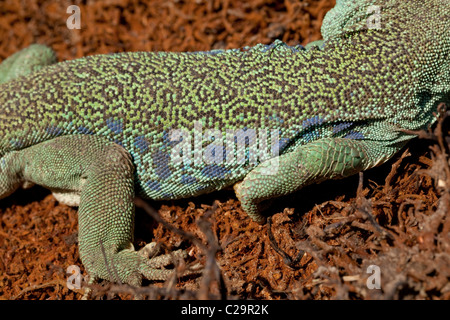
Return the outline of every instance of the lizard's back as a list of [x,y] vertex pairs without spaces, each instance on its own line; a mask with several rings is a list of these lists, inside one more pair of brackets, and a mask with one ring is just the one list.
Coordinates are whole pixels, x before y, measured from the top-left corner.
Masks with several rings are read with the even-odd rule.
[[[127,53],[93,56],[54,65],[26,77],[7,82],[0,87],[0,154],[26,147],[61,135],[80,134],[92,134],[105,136],[123,146],[132,155],[135,166],[138,191],[154,199],[186,197],[221,188],[242,179],[257,163],[239,164],[235,161],[218,163],[184,163],[175,165],[171,162],[172,150],[178,144],[170,139],[170,133],[177,129],[193,134],[196,125],[205,129],[218,129],[224,138],[227,129],[233,131],[240,142],[250,139],[252,130],[261,129],[278,131],[280,153],[293,151],[297,146],[325,137],[340,137],[355,139],[385,140],[393,144],[405,139],[396,129],[421,129],[433,122],[433,106],[439,101],[448,99],[449,75],[449,31],[437,23],[421,26],[411,22],[411,16],[387,22],[402,30],[368,30],[363,28],[358,32],[339,34],[339,27],[327,31],[325,49],[307,51],[283,45],[259,46],[246,50],[235,50],[200,53]],[[417,37],[415,28],[433,28],[440,45],[423,36]],[[427,10],[446,10],[437,6],[447,2],[428,2]],[[392,128],[391,135],[377,136],[380,127]],[[191,157],[196,152],[192,135]],[[386,10],[396,10],[387,1]],[[202,141],[203,151],[210,142]],[[228,156],[237,156],[233,150]]]

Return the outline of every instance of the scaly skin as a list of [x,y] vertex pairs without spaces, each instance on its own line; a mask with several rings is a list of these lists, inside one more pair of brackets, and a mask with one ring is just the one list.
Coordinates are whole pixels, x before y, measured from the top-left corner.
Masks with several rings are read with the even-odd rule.
[[27,50],[23,50],[11,56],[0,65],[0,84],[21,76],[25,76],[31,73],[39,70],[46,66],[53,64],[57,62],[56,57],[53,50],[43,45],[33,44]]
[[[323,27],[324,44],[313,44],[307,50],[277,42],[270,46],[260,45],[248,49],[189,53],[127,53],[93,56],[51,65],[28,74],[26,70],[9,72],[31,53],[25,50],[2,63],[5,74],[0,90],[0,196],[5,197],[25,183],[36,183],[51,189],[60,201],[79,206],[80,255],[92,279],[104,279],[139,285],[143,276],[150,279],[165,279],[170,272],[158,269],[168,257],[148,259],[132,249],[134,208],[132,199],[135,193],[155,200],[184,198],[221,189],[240,181],[234,189],[244,209],[255,221],[264,222],[258,207],[261,201],[295,191],[308,184],[344,177],[383,163],[397,152],[414,136],[403,131],[428,128],[435,120],[434,112],[438,103],[450,101],[450,34],[449,30],[450,2],[441,0],[403,1],[338,1],[335,8],[326,16]],[[368,29],[369,5],[379,5],[381,9],[381,29]],[[258,153],[261,149],[272,154],[265,158]],[[244,153],[239,147],[248,141],[249,145]],[[174,160],[176,155],[184,155],[180,163]],[[202,129],[205,137],[194,135]]]

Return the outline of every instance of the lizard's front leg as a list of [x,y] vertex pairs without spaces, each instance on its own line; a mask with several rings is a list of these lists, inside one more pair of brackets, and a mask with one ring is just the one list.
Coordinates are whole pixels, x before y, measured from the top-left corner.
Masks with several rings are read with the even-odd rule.
[[57,62],[56,57],[53,50],[45,45],[34,44],[12,55],[3,61],[0,65],[0,84],[38,70],[46,66],[53,64]]
[[[5,167],[0,175],[1,186],[5,195],[25,181],[29,181],[57,191],[66,191],[80,195],[79,214],[79,250],[81,259],[91,277],[90,282],[98,279],[102,279],[139,286],[143,277],[153,280],[166,280],[172,271],[158,268],[167,263],[173,257],[168,255],[148,259],[143,252],[136,252],[132,246],[134,225],[134,167],[130,154],[122,147],[102,137],[87,135],[73,135],[60,137],[37,144],[28,148],[5,155]],[[175,257],[185,254],[176,251]]]
[[255,221],[259,223],[264,223],[266,218],[260,213],[259,203],[264,200],[289,194],[313,183],[319,183],[325,180],[343,178],[377,165],[390,157],[401,148],[404,144],[396,144],[389,148],[384,144],[374,141],[355,140],[340,138],[325,138],[300,146],[294,151],[265,161],[250,172],[241,183],[236,184],[235,188],[236,194],[245,212]]

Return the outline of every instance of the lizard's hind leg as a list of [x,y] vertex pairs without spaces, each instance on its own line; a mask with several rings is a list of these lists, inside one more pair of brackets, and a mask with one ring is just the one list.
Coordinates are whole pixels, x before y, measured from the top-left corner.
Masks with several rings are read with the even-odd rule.
[[313,183],[319,183],[325,180],[343,178],[377,165],[388,159],[403,146],[403,144],[395,145],[389,148],[383,143],[372,141],[356,140],[341,138],[324,138],[301,146],[292,152],[265,161],[248,173],[244,180],[235,186],[236,194],[245,212],[255,221],[261,223],[265,223],[265,218],[260,212],[259,202],[272,198],[289,194]]

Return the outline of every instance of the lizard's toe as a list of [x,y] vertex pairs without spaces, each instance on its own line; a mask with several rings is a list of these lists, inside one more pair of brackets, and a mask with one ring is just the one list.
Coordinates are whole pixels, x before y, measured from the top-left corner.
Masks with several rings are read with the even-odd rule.
[[[148,258],[151,254],[155,254],[158,246],[153,243],[151,243],[136,252],[133,248],[121,250],[122,251],[107,256],[101,261],[106,263],[97,264],[91,268],[87,268],[93,283],[98,279],[104,279],[113,282],[132,285],[136,287],[140,286],[143,278],[150,280],[159,281],[166,280],[173,275],[176,269],[164,269],[164,267],[170,264],[176,265],[183,264],[184,259],[188,257],[186,250],[177,250],[167,254],[152,257]],[[196,264],[193,269],[183,271],[179,276],[199,273],[200,264]]]

